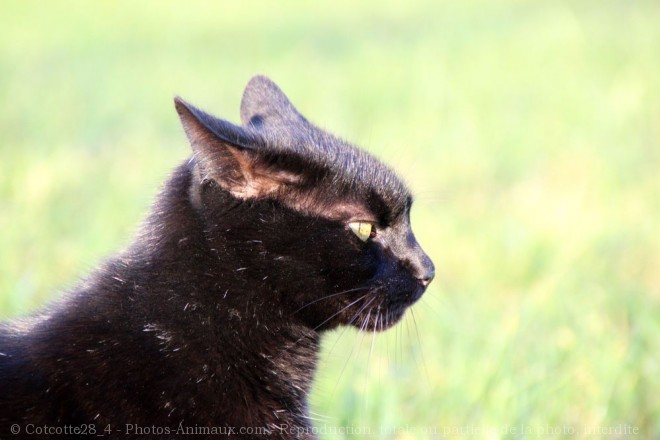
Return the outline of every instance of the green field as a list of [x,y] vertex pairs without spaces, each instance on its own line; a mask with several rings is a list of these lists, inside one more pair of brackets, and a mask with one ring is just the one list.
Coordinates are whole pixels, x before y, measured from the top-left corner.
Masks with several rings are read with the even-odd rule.
[[426,439],[660,438],[660,3],[656,1],[469,0],[465,1],[257,2],[98,1],[62,2],[4,1],[0,6],[0,314],[6,318],[28,313],[72,285],[103,258],[127,244],[168,171],[188,156],[189,148],[171,103],[175,94],[235,122],[243,86],[255,72],[273,77],[308,118],[361,145],[398,169],[418,195],[412,216],[418,239],[435,261],[439,275],[423,299],[397,328],[378,336],[339,331],[327,336],[311,407],[322,438]]

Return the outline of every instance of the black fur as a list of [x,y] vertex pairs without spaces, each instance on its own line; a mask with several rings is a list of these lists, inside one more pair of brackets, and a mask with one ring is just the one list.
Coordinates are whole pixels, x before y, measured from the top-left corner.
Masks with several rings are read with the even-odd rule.
[[[416,242],[409,226],[410,193],[391,170],[366,153],[312,125],[298,113],[278,87],[265,77],[255,77],[247,86],[241,107],[242,127],[215,118],[177,98],[176,106],[195,155],[176,169],[162,190],[138,237],[127,250],[110,259],[63,298],[33,317],[0,324],[0,438],[8,438],[12,424],[20,426],[19,439],[41,427],[92,429],[108,438],[148,437],[149,429],[161,430],[158,438],[178,437],[181,428],[207,434],[235,429],[238,438],[313,438],[305,404],[315,370],[321,332],[342,325],[353,325],[364,330],[384,330],[398,321],[408,307],[418,299],[433,276],[433,264]],[[376,223],[375,235],[364,243],[346,225],[357,220]],[[245,426],[253,432],[237,431]]]

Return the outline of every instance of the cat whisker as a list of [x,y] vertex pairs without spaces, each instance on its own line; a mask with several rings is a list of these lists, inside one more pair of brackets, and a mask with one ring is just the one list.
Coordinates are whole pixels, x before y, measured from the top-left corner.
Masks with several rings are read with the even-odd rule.
[[[378,325],[378,321],[380,313],[380,308],[382,304],[382,300],[375,308],[375,315],[373,329],[371,333],[371,341],[370,348],[367,361],[367,365],[365,371],[364,392],[365,390],[365,409],[369,408],[368,407],[368,399],[369,395],[368,390],[371,362],[375,341]],[[370,316],[371,312],[374,311],[374,307],[369,310],[368,316]],[[366,323],[369,324],[369,319],[367,319]]]
[[381,311],[381,307],[383,303],[383,299],[376,307],[376,314],[374,320],[374,326],[372,334],[373,334],[374,338],[372,338],[372,351],[373,349],[373,340],[375,337],[377,331],[380,331],[380,322],[382,314]]
[[340,310],[329,317],[322,322],[312,329],[315,331],[317,330],[333,318],[340,314],[361,300],[365,298],[368,294],[366,294],[353,301],[346,306],[342,307]]
[[[379,315],[377,321],[377,330],[378,332],[382,331],[383,327],[383,317],[384,313],[379,313]],[[377,374],[378,382],[379,386],[380,386],[380,382],[382,375],[382,360],[379,356],[377,368],[378,368],[378,376]]]
[[434,304],[432,304],[432,298],[435,299],[435,297],[426,295],[422,296],[422,301],[419,303],[423,302],[423,304],[427,307],[426,310],[428,310],[437,317],[441,317],[441,314]]
[[[387,319],[388,312],[383,312],[380,317],[379,324],[379,331],[381,332],[388,328],[387,323],[388,317]],[[378,375],[379,383],[379,389],[380,387],[382,378],[386,376],[387,370],[383,374],[383,364],[382,360],[379,360],[379,377]],[[386,354],[386,358],[385,367],[388,367],[389,357],[387,356],[389,353],[389,338],[385,340],[388,343],[386,347],[387,351]]]
[[298,417],[300,417],[304,419],[316,422],[323,422],[326,421],[320,418],[314,417],[310,415],[306,415],[302,413],[298,413]]
[[[369,310],[362,323],[360,330],[361,335],[360,342],[360,347],[361,347],[364,340],[365,335],[365,331],[368,325],[373,308],[369,308]],[[365,380],[365,384],[364,393],[366,394],[367,391],[366,386],[366,382]],[[367,370],[365,371],[365,375],[368,374],[368,364],[367,366]],[[366,400],[365,402],[365,411],[366,409]],[[365,378],[366,380],[366,375]]]
[[[329,317],[312,329],[312,331],[316,331],[326,323],[358,302],[366,297],[369,294],[365,294],[343,307],[338,311]],[[288,345],[287,349],[290,349],[298,345],[302,340],[306,338],[306,336],[301,336],[301,337],[289,345]]]
[[428,380],[430,384],[430,375],[428,371],[423,353],[423,348],[421,340],[419,333],[418,326],[415,319],[414,310],[411,308],[410,312],[413,320],[415,332],[420,351],[421,362]]
[[[335,385],[332,395],[334,395],[340,380],[348,364],[348,362],[354,353],[357,342],[352,345],[353,346],[341,370],[337,381]],[[374,297],[367,301],[354,316],[351,320],[351,323],[372,303],[375,301],[376,297]],[[362,331],[364,327],[364,318],[360,326],[360,331]]]
[[320,301],[341,295],[353,292],[369,289],[369,287],[357,287],[359,288],[355,288],[336,293],[332,294],[319,298],[316,299],[304,305],[291,314],[295,314],[307,307]]
[[328,353],[329,357],[332,353],[338,342],[349,327],[353,326],[352,325],[358,317],[364,310],[375,298],[374,298],[370,301],[369,301],[362,306],[345,325],[341,332],[339,336],[335,341]]
[[[413,339],[410,328],[410,319],[405,319],[405,327],[407,342],[408,342],[407,347],[407,351],[409,352],[410,356],[413,360],[418,371],[420,370],[419,361],[415,353],[414,348],[411,343]],[[403,351],[402,353],[402,363],[403,361]]]
[[[382,299],[376,308],[376,315],[373,328],[371,342],[370,351],[368,357],[367,367],[365,375],[365,389],[367,388],[368,382],[367,384],[370,365],[371,359],[374,347],[376,337],[376,333],[379,329],[380,315],[381,317],[380,309],[383,302]],[[366,399],[365,402],[366,404]]]
[[[391,338],[388,333],[386,337],[386,356],[387,364],[388,366],[391,358],[390,351],[390,342]],[[383,317],[385,328],[388,328],[388,324],[389,320],[388,315],[389,317],[389,313],[385,312],[383,315]]]
[[334,420],[334,417],[328,415],[316,413],[316,412],[310,410],[308,411],[310,415],[316,416],[316,420],[321,420],[330,421]]
[[400,326],[396,326],[395,328],[394,339],[394,364],[396,369],[398,369],[399,365],[398,356],[399,358],[399,351],[400,347],[399,338]]
[[367,366],[367,372],[368,370],[370,365],[370,361],[373,351],[375,339],[377,328],[377,322],[379,311],[379,309],[380,305],[379,305],[376,311],[376,316],[373,328],[371,342],[370,350],[369,352]]
[[398,325],[400,326],[397,326],[397,334],[398,356],[398,363],[399,367],[403,367],[404,351],[404,346],[405,336],[403,335],[404,331],[402,325]]
[[364,320],[360,329],[361,333],[362,331],[363,333],[368,325],[371,314],[373,310],[374,309],[370,308]]

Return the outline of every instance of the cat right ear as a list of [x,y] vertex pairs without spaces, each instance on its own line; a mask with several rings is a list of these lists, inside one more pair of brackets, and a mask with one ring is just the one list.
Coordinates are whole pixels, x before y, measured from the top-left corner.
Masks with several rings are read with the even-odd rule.
[[188,103],[179,97],[175,97],[174,102],[182,124],[193,150],[195,160],[200,172],[202,182],[212,180],[236,197],[244,199],[263,196],[276,191],[283,185],[291,184],[297,182],[297,177],[287,172],[275,170],[266,163],[262,155],[253,147],[255,140],[242,128],[214,117]]
[[309,125],[308,121],[303,117],[293,105],[281,89],[270,79],[262,75],[257,75],[250,80],[244,91],[241,103],[241,117],[243,125],[259,129],[266,127],[288,126]]

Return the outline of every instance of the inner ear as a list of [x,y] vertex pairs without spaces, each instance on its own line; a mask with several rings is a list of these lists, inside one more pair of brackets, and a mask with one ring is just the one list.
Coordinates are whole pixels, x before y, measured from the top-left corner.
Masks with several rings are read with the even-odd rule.
[[202,180],[213,180],[222,188],[229,192],[234,196],[241,199],[265,197],[276,193],[285,188],[299,183],[300,179],[299,175],[279,166],[268,156],[258,151],[241,147],[217,140],[213,140],[195,151],[195,159],[200,169]]
[[278,165],[277,157],[272,157],[261,151],[256,146],[257,140],[251,138],[242,128],[216,118],[192,106],[181,99],[176,97],[175,106],[191,145],[201,181],[212,180],[236,197],[245,199],[262,197],[276,192],[285,186],[299,182],[299,176],[290,170]]
[[300,175],[277,165],[272,159],[261,153],[257,152],[229,147],[240,170],[241,178],[240,184],[227,189],[236,196],[242,198],[259,198],[277,193],[283,189],[299,184],[301,179]]

